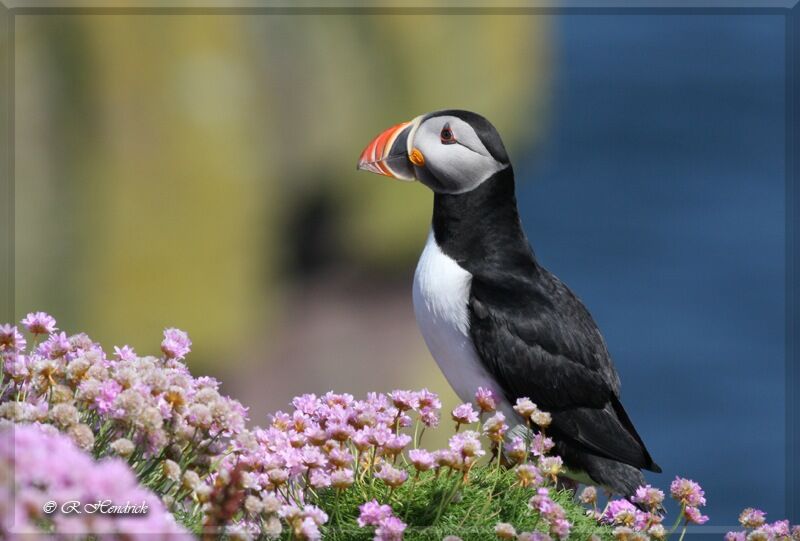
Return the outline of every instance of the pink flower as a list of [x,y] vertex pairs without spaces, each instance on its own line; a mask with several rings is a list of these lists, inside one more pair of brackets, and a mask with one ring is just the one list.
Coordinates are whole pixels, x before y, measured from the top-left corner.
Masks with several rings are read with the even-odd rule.
[[370,439],[370,443],[379,447],[383,447],[394,435],[392,431],[385,425],[381,425],[373,428],[369,431]]
[[491,412],[496,410],[498,401],[497,396],[492,390],[483,387],[479,387],[475,395],[475,400],[482,412]]
[[411,441],[411,437],[407,434],[399,434],[389,438],[384,447],[386,452],[391,455],[396,455],[400,453]]
[[699,484],[691,480],[683,478],[678,477],[671,483],[670,490],[672,498],[678,501],[683,505],[693,507],[705,506],[706,500],[704,496],[704,492]]
[[7,375],[15,379],[22,379],[30,375],[29,365],[31,360],[27,355],[15,354],[5,358],[3,368]]
[[129,362],[135,360],[137,356],[133,348],[127,345],[123,345],[122,348],[114,346],[114,355],[118,361],[125,361]]
[[518,436],[514,436],[505,448],[506,454],[512,459],[518,462],[522,462],[525,458],[527,453],[526,444],[522,438]]
[[702,525],[708,521],[709,517],[705,515],[702,515],[698,508],[691,506],[685,507],[684,514],[688,521],[695,524]]
[[433,455],[437,468],[444,467],[448,467],[453,468],[459,464],[459,458],[457,454],[452,451],[448,449],[441,449],[433,452]]
[[11,351],[16,352],[24,350],[26,345],[26,341],[22,335],[18,331],[17,327],[9,324],[0,325],[0,352],[7,352]]
[[619,499],[608,502],[605,510],[602,515],[601,520],[606,523],[614,525],[619,525],[633,527],[636,521],[637,509],[632,503],[624,499]]
[[531,452],[536,456],[540,457],[545,455],[551,451],[554,446],[554,443],[552,439],[543,435],[542,433],[536,433],[533,438],[531,442]]
[[300,450],[300,460],[304,466],[310,469],[315,468],[320,468],[325,466],[327,462],[326,458],[319,448],[307,445]]
[[546,488],[539,488],[536,495],[532,497],[528,504],[530,508],[536,510],[549,525],[551,535],[563,539],[568,538],[571,528],[571,524],[566,518],[566,513],[562,507],[551,499]]
[[21,322],[28,332],[35,335],[42,334],[49,334],[57,330],[56,321],[52,316],[44,312],[33,312],[28,314]]
[[371,526],[377,526],[379,522],[391,516],[392,516],[392,508],[388,505],[382,505],[373,499],[372,501],[362,504],[359,508],[359,515],[357,522],[360,527]]
[[639,503],[650,509],[658,508],[664,500],[664,492],[649,485],[641,486],[636,490],[634,496],[630,499],[635,503]]
[[312,541],[321,540],[321,533],[316,523],[309,517],[305,517],[302,521],[298,530],[298,534],[300,538]]
[[548,456],[546,457],[542,457],[539,462],[539,469],[543,475],[547,475],[555,479],[562,470],[563,466],[563,461],[560,456]]
[[439,423],[439,414],[438,410],[431,408],[424,408],[420,410],[420,420],[426,427],[433,428],[437,427]]
[[433,468],[435,462],[434,457],[431,453],[423,449],[414,449],[409,452],[409,459],[416,469],[418,471],[422,472],[427,471]]
[[341,489],[347,488],[354,483],[354,472],[350,469],[339,469],[330,474],[330,483],[334,488]]
[[558,518],[553,521],[550,526],[550,530],[551,534],[560,539],[568,539],[571,528],[571,523],[564,518]]
[[537,406],[528,398],[525,397],[516,399],[516,404],[512,407],[519,415],[526,419],[530,419],[531,416],[538,411]]
[[767,526],[769,530],[774,536],[779,537],[790,536],[790,525],[788,520],[781,520],[773,523]]
[[452,419],[459,425],[462,424],[469,424],[477,422],[479,417],[477,412],[474,411],[471,403],[463,403],[454,409],[451,414]]
[[459,455],[466,461],[469,459],[476,459],[485,454],[485,452],[482,448],[478,433],[474,431],[467,431],[458,433],[451,437],[449,441],[449,448],[455,453]]
[[307,415],[312,415],[316,412],[321,403],[315,394],[306,394],[292,398],[292,405],[299,411]]
[[391,516],[381,520],[375,532],[375,541],[401,541],[403,538],[403,533],[407,526],[398,518],[394,516]]
[[[158,534],[164,538],[177,535],[188,535],[175,521],[157,496],[139,485],[133,473],[126,463],[117,458],[96,462],[77,447],[67,435],[51,432],[38,425],[18,425],[12,430],[4,430],[0,436],[0,469],[14,473],[15,498],[7,500],[7,491],[0,492],[0,505],[15,517],[15,529],[20,533],[43,535],[45,530],[60,537],[143,538],[148,534]],[[40,511],[47,501],[66,502],[74,500],[88,502],[107,500],[117,505],[144,503],[148,508],[147,515],[79,514],[64,514],[46,515]]]
[[338,467],[343,468],[348,465],[352,464],[354,458],[351,452],[346,448],[334,447],[328,454],[328,460],[334,465]]
[[385,462],[381,467],[380,470],[375,473],[375,477],[381,480],[389,486],[395,488],[403,484],[408,479],[408,472],[396,468]]
[[542,476],[536,466],[528,463],[529,464],[520,464],[516,469],[518,480],[523,487],[534,486],[542,485],[543,480]]
[[188,336],[185,332],[175,328],[169,328],[164,330],[164,339],[161,344],[161,349],[167,359],[173,359],[182,360],[190,352],[192,343]]
[[406,411],[416,409],[419,403],[417,394],[411,391],[405,390],[394,390],[389,395],[395,407],[400,411]]
[[65,355],[71,350],[71,345],[66,333],[63,332],[59,333],[54,333],[49,336],[48,340],[41,344],[38,349],[39,353],[43,356],[52,359],[56,359]]
[[739,516],[739,522],[746,528],[756,528],[764,524],[766,513],[760,510],[752,508],[745,508]]
[[437,394],[425,389],[423,389],[417,393],[417,402],[421,412],[425,409],[431,409],[437,411],[441,409],[441,402]]
[[102,382],[94,404],[98,412],[102,414],[107,414],[112,411],[114,404],[116,398],[122,390],[121,385],[115,380],[109,379]]
[[331,477],[324,471],[320,469],[312,469],[309,475],[309,483],[313,488],[318,489],[329,487],[331,484]]

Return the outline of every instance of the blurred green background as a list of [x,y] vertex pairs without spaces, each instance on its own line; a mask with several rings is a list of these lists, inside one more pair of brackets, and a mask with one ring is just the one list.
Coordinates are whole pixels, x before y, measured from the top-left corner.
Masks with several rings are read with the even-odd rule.
[[15,216],[17,317],[33,309],[51,311],[66,332],[85,331],[108,347],[128,343],[141,353],[156,353],[163,327],[176,326],[189,332],[195,346],[189,361],[192,371],[220,376],[226,391],[251,407],[253,420],[263,424],[266,412],[283,407],[294,394],[332,389],[358,394],[397,387],[429,387],[441,393],[447,407],[456,401],[418,334],[413,317],[410,289],[415,263],[429,228],[432,196],[427,189],[355,171],[355,163],[363,147],[384,128],[431,110],[456,107],[479,111],[495,122],[513,155],[536,141],[545,119],[551,51],[547,18],[531,16],[301,15],[17,15],[15,30],[16,199]]

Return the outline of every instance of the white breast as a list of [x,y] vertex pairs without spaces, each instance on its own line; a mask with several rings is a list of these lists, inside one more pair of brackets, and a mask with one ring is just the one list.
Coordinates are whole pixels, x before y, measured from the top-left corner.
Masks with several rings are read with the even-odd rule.
[[[417,323],[429,350],[458,396],[464,401],[473,401],[475,392],[479,386],[494,390],[501,397],[500,389],[482,365],[469,336],[469,318],[468,305],[472,275],[451,258],[442,252],[431,232],[417,266],[414,279],[413,301]],[[508,417],[508,405],[502,408]]]

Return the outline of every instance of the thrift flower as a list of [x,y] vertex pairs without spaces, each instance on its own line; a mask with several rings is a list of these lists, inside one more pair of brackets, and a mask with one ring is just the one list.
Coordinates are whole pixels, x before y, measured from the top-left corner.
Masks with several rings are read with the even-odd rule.
[[764,524],[765,522],[766,513],[760,510],[752,508],[745,508],[739,516],[739,521],[743,527],[751,529],[756,528]]
[[475,400],[481,412],[492,412],[496,410],[498,401],[496,394],[491,390],[483,387],[479,387],[475,395]]
[[563,462],[560,456],[548,456],[542,458],[539,462],[539,470],[544,475],[550,476],[555,483],[556,477],[562,472]]
[[517,537],[517,533],[515,529],[512,524],[506,523],[497,523],[494,528],[496,536],[500,539],[514,539]]
[[357,522],[360,527],[371,526],[376,526],[383,520],[391,516],[392,516],[392,510],[390,506],[386,505],[381,505],[374,499],[369,502],[367,502],[359,506],[359,515]]
[[664,492],[648,484],[640,487],[636,490],[634,495],[631,499],[634,503],[638,503],[652,510],[659,508],[664,500]]
[[[96,462],[72,443],[66,436],[48,431],[43,426],[21,425],[11,430],[6,429],[0,436],[0,470],[13,473],[13,482],[16,494],[13,500],[9,500],[9,491],[0,491],[0,506],[16,516],[14,526],[17,533],[44,535],[45,531],[64,537],[100,537],[137,538],[146,534],[173,535],[187,535],[165,508],[157,496],[139,486],[133,473],[124,461],[113,459]],[[144,503],[148,508],[147,515],[81,514],[43,514],[42,509],[46,502],[95,501],[98,494],[117,505]]]
[[395,488],[403,484],[407,480],[408,474],[406,471],[398,469],[386,463],[381,466],[380,470],[375,473],[375,477],[381,480],[390,487]]
[[457,427],[462,424],[471,424],[477,422],[479,417],[477,412],[474,411],[471,403],[463,403],[454,409],[451,414],[452,419],[456,422]]
[[423,449],[414,449],[409,451],[409,459],[417,471],[422,472],[432,469],[435,463],[433,454]]
[[405,390],[394,390],[389,394],[394,406],[401,412],[418,408],[419,402],[417,394],[411,391]]
[[538,411],[537,406],[530,399],[526,398],[518,398],[513,408],[519,415],[526,419],[530,419],[532,415]]
[[532,464],[520,464],[516,469],[518,480],[523,487],[533,486],[537,486],[541,484],[543,479],[538,469]]
[[21,323],[29,333],[36,335],[53,333],[57,329],[56,324],[56,320],[48,314],[44,312],[33,312],[28,314],[21,322]]
[[114,355],[117,360],[122,361],[130,362],[136,359],[136,354],[134,350],[129,345],[125,345],[120,348],[115,346],[114,349]]
[[579,497],[579,499],[582,503],[594,505],[597,501],[597,489],[593,486],[588,486],[584,488]]
[[16,352],[23,351],[26,346],[26,341],[22,335],[18,331],[16,326],[12,326],[8,324],[0,325],[0,352]]
[[709,517],[701,513],[697,507],[687,506],[684,511],[684,514],[688,521],[695,524],[701,525],[708,521]]
[[704,496],[704,492],[698,483],[684,478],[676,477],[674,481],[671,483],[670,490],[672,498],[676,500],[684,506],[696,507],[705,505],[706,501]]
[[549,427],[552,421],[552,418],[550,413],[537,410],[531,416],[532,422],[541,428],[545,429]]
[[343,489],[350,487],[354,482],[354,472],[350,469],[339,469],[330,474],[330,483],[334,488]]
[[505,423],[505,417],[502,412],[497,412],[484,423],[483,427],[483,431],[491,441],[498,443],[502,441],[509,427]]
[[164,339],[161,344],[161,349],[167,359],[173,359],[182,360],[190,351],[191,341],[185,332],[175,328],[169,328],[164,330]]
[[527,447],[525,441],[519,436],[514,436],[510,443],[506,447],[506,455],[517,462],[521,462],[527,457]]
[[394,516],[390,516],[380,521],[375,532],[375,541],[401,541],[403,538],[403,533],[407,526],[398,518]]

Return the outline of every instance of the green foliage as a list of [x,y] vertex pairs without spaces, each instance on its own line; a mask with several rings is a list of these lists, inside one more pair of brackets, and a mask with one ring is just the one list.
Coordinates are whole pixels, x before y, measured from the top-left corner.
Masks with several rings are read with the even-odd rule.
[[[331,517],[324,531],[324,539],[338,541],[370,541],[373,537],[373,528],[359,528],[356,522],[361,504],[374,498],[380,502],[390,504],[398,517],[408,524],[404,538],[408,541],[441,541],[446,535],[457,535],[465,541],[495,539],[494,528],[498,522],[512,523],[518,532],[539,530],[546,531],[546,525],[542,524],[537,513],[529,508],[528,503],[536,489],[520,487],[514,470],[491,467],[473,468],[466,483],[459,472],[442,473],[438,476],[432,472],[422,473],[416,481],[412,478],[399,488],[392,490],[379,481],[367,478],[349,489],[338,493],[332,488],[318,493],[316,503]],[[573,525],[571,539],[587,539],[594,533],[604,539],[612,539],[610,528],[599,525],[585,514],[585,508],[575,501],[572,491],[551,489],[551,497],[565,509],[568,519]],[[413,468],[408,472],[414,476]]]

